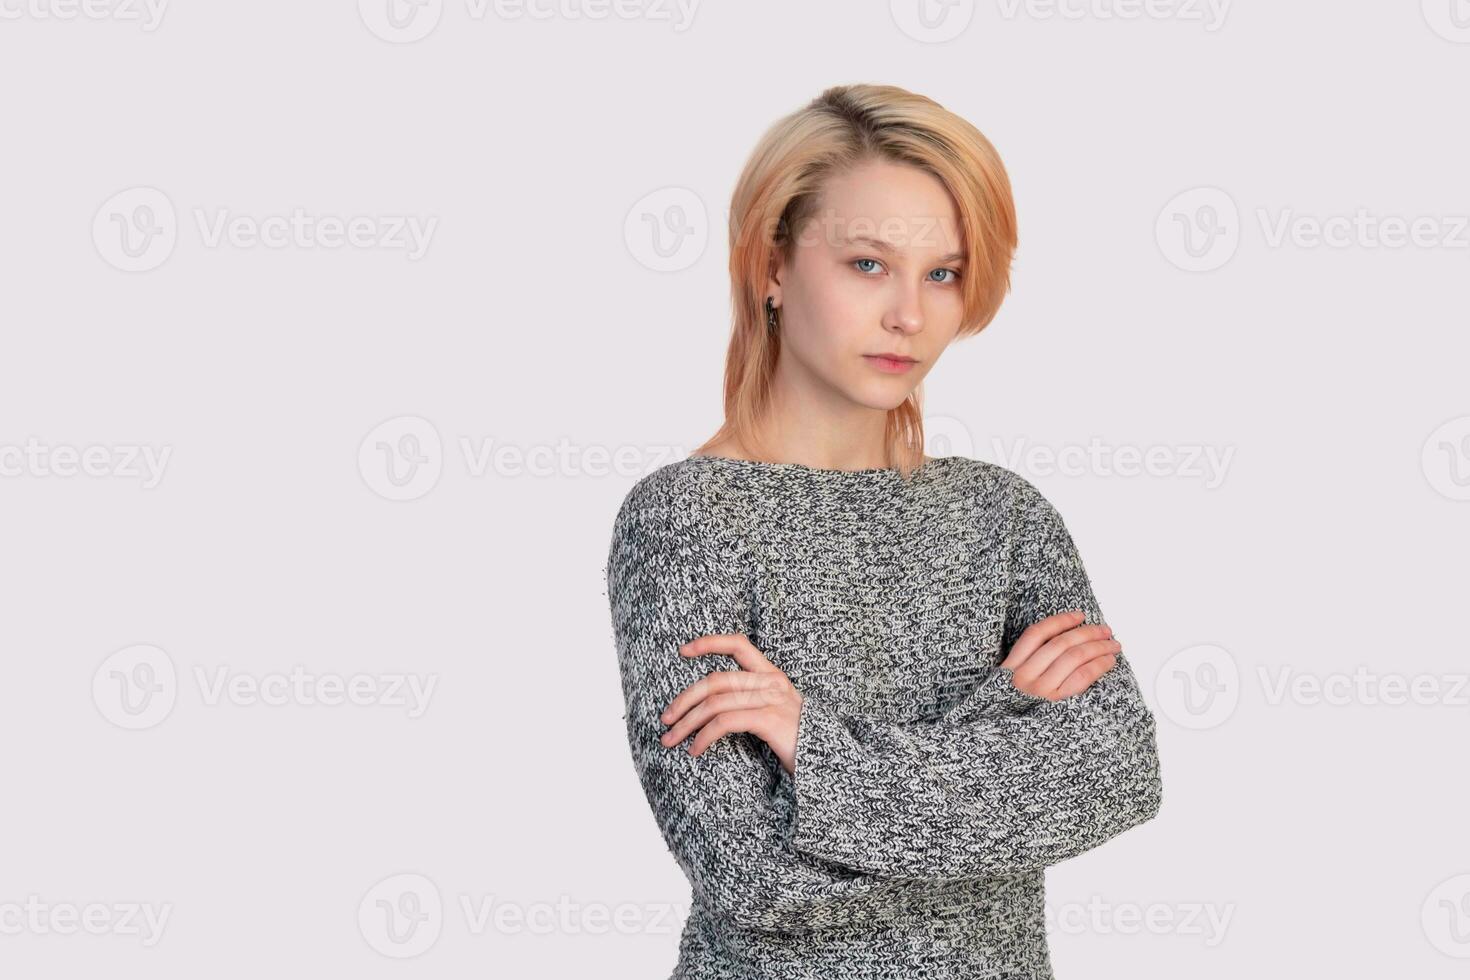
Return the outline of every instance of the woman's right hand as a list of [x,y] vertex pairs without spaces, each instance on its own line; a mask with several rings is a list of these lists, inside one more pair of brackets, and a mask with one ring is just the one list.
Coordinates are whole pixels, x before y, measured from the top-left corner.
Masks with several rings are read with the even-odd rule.
[[1084,691],[1116,663],[1116,654],[1121,651],[1121,644],[1112,638],[1112,630],[1106,624],[1080,625],[1086,617],[1082,611],[1074,610],[1047,617],[1028,627],[1015,642],[1001,666],[1013,670],[1013,685],[1023,692],[1056,701]]

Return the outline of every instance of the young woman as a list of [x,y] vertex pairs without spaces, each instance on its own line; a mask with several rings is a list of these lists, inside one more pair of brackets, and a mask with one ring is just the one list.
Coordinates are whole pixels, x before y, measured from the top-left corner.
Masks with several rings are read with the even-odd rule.
[[694,889],[674,977],[968,978],[1052,976],[1043,920],[1044,870],[1156,816],[1162,799],[1154,720],[1100,608],[1064,521],[1037,488],[1012,471],[974,458],[924,456],[919,385],[951,342],[989,324],[1007,290],[1016,231],[1008,178],[992,146],[974,127],[927,98],[887,85],[834,87],[769,130],[749,160],[732,199],[730,238],[735,320],[725,373],[725,425],[690,457],[644,475],[628,493],[615,519],[606,573],[632,757],[663,837]]

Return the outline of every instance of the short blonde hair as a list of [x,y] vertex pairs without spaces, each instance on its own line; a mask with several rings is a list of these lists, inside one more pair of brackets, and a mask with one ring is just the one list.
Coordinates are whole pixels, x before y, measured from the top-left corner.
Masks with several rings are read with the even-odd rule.
[[[769,331],[764,303],[767,279],[807,220],[816,214],[823,185],[831,177],[874,158],[915,166],[933,175],[948,189],[958,211],[966,271],[960,282],[964,312],[958,338],[976,334],[993,320],[1010,285],[1010,268],[1017,241],[1015,212],[1008,176],[994,147],[977,128],[931,99],[892,85],[855,84],[830,87],[805,107],[779,120],[768,129],[750,156],[732,194],[729,233],[733,320],[724,380],[724,424],[697,452],[727,437],[760,452],[757,425],[767,405],[780,344],[779,334]],[[889,411],[885,436],[887,464],[906,476],[923,461],[922,384],[902,404]]]

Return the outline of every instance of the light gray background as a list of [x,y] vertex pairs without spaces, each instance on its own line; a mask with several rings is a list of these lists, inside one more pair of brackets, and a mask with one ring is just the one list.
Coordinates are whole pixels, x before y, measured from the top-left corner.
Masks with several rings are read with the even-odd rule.
[[[985,131],[1010,169],[1021,223],[1013,293],[984,334],[953,347],[926,382],[932,448],[1009,464],[1042,487],[1072,527],[1101,600],[1159,714],[1166,801],[1160,818],[1048,873],[1058,977],[1463,976],[1470,950],[1470,853],[1466,845],[1464,558],[1470,539],[1470,397],[1465,386],[1470,43],[1470,4],[1236,3],[1216,22],[1203,4],[1162,2],[1127,20],[1109,3],[935,5],[939,36],[915,29],[913,3],[704,3],[684,16],[652,1],[597,20],[575,6],[542,18],[447,0],[419,41],[384,28],[384,2],[171,3],[151,26],[119,1],[3,0],[0,420],[0,729],[6,766],[0,813],[0,972],[7,976],[667,976],[689,889],[658,835],[629,759],[602,571],[614,511],[638,475],[681,456],[716,428],[729,315],[724,220],[734,179],[764,127],[836,82],[891,82],[932,96]],[[298,208],[316,220],[437,220],[424,255],[384,246],[209,244],[198,217],[260,220]],[[428,705],[212,702],[198,672],[261,680],[299,667],[316,677],[435,678]],[[142,219],[136,187],[163,193],[177,242],[126,272],[115,220]],[[1428,220],[1434,243],[1393,248],[1358,230],[1340,247],[1311,242],[1309,223],[1358,214],[1374,222]],[[404,960],[372,921],[406,891],[443,902]],[[133,728],[117,693],[141,656],[170,710]],[[1010,454],[1017,444],[1059,453],[1097,440],[1100,460],[1067,474]],[[474,455],[486,446],[564,454],[536,473]],[[170,914],[152,945],[121,918],[127,902]],[[1152,474],[1120,476],[1109,462],[1129,447],[1158,454]],[[424,462],[397,488],[381,453],[415,449]],[[1188,255],[1183,228],[1221,230],[1203,259]],[[170,453],[159,480],[127,461],[137,449]],[[1310,693],[1362,669],[1368,678],[1339,700]],[[58,932],[93,902],[102,934]],[[91,446],[94,475],[55,471]],[[1394,681],[1425,691],[1418,703],[1389,703]],[[610,473],[596,454],[618,451],[632,464]],[[1283,217],[1301,234],[1272,241]],[[1212,476],[1197,453],[1227,460]]]

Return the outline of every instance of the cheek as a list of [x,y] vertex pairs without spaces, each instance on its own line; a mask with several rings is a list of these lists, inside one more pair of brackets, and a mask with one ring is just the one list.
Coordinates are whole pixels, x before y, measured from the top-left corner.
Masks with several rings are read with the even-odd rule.
[[786,346],[790,353],[804,363],[812,373],[832,380],[834,368],[848,358],[852,344],[851,331],[843,328],[848,321],[839,312],[823,306],[809,308],[805,315],[802,329],[789,331],[786,338]]
[[936,351],[944,350],[957,336],[964,314],[964,301],[956,290],[939,299],[932,303],[926,313],[926,324],[932,326],[931,341]]
[[881,307],[878,303],[876,290],[862,288],[865,284],[855,281],[843,282],[840,269],[836,274],[825,276],[808,284],[805,301],[808,322],[812,325],[815,341],[828,348],[846,347],[858,342],[873,322],[881,320]]
[[935,290],[939,298],[935,302],[936,311],[946,324],[952,324],[951,331],[957,330],[959,323],[963,317],[964,307],[963,292],[959,286]]

